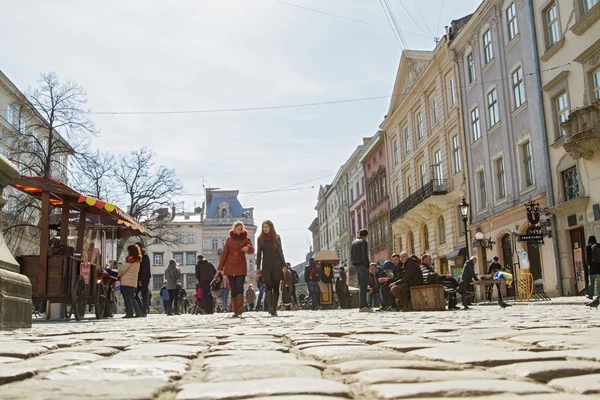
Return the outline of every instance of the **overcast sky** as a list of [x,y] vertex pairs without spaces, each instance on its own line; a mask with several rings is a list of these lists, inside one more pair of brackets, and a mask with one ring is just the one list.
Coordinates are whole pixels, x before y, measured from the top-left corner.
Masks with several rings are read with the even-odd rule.
[[[41,72],[56,72],[60,78],[76,81],[87,90],[89,108],[95,112],[212,110],[311,103],[391,95],[402,46],[397,42],[378,0],[288,0],[284,2],[374,24],[361,23],[301,8],[275,0],[95,0],[0,0],[3,19],[0,25],[1,70],[22,90],[33,85]],[[207,186],[241,190],[242,205],[255,207],[255,220],[272,219],[280,232],[287,260],[295,264],[304,260],[310,239],[308,227],[314,217],[318,185],[327,184],[364,136],[373,136],[387,111],[389,98],[366,101],[309,107],[254,111],[159,115],[92,115],[102,133],[92,144],[99,149],[122,154],[144,145],[155,150],[160,163],[176,169],[188,195],[181,199],[188,210],[203,201],[202,180]],[[444,25],[476,10],[479,0],[389,0],[410,49],[431,49],[434,45],[433,37],[444,34]],[[260,194],[244,193],[298,186],[299,190]]]

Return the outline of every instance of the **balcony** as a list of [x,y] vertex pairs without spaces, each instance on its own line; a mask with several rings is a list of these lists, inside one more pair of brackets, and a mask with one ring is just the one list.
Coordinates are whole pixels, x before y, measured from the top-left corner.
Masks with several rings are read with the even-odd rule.
[[564,149],[575,159],[583,158],[590,161],[594,156],[594,152],[598,152],[600,148],[600,100],[597,100],[589,106],[573,110],[570,114],[568,120],[561,125],[566,132],[564,145]]
[[412,194],[391,210],[390,217],[392,222],[406,214],[410,210],[417,206],[431,196],[444,195],[448,193],[448,180],[444,179],[433,179],[426,184],[417,191]]

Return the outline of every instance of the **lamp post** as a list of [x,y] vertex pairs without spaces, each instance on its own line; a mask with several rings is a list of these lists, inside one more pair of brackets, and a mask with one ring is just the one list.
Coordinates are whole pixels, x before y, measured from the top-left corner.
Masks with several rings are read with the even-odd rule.
[[466,201],[464,197],[463,197],[462,201],[459,206],[460,214],[461,214],[464,225],[465,235],[466,255],[466,259],[470,259],[469,251],[468,230],[468,223],[469,205]]

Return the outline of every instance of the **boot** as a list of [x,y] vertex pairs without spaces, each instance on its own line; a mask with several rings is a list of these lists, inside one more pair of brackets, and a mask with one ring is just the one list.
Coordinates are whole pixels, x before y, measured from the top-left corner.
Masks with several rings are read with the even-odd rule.
[[411,302],[410,295],[404,295],[403,298],[403,303],[404,305],[402,311],[404,312],[411,311],[412,307],[411,306]]
[[268,312],[272,315],[273,311],[272,307],[273,301],[273,294],[272,290],[268,290],[266,293],[266,297],[267,307]]
[[277,316],[277,308],[280,294],[278,293],[273,293],[272,295],[273,305],[271,309],[271,315],[273,316]]
[[232,305],[232,309],[233,313],[232,318],[237,318],[239,317],[238,312],[238,302],[239,300],[237,296],[232,296],[231,301]]
[[238,299],[237,315],[241,318],[244,311],[244,299],[243,294],[239,294],[236,296]]

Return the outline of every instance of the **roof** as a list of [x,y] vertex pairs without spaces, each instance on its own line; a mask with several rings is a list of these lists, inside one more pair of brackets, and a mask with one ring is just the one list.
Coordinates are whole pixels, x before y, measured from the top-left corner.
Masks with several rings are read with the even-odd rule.
[[183,215],[179,214],[174,217],[172,221],[174,223],[197,223],[202,222],[201,214]]
[[359,160],[360,163],[363,163],[366,159],[372,152],[381,141],[382,143],[381,135],[383,131],[380,130],[379,129],[371,139],[366,147],[361,154]]
[[232,191],[222,190],[211,190],[210,202],[207,205],[206,218],[218,218],[218,213],[219,205],[224,202],[229,204],[231,216],[235,218],[244,218],[244,209],[238,199],[239,191],[231,190]]
[[333,251],[329,250],[322,250],[318,252],[313,256],[313,257],[316,262],[323,261],[339,261],[339,258]]

